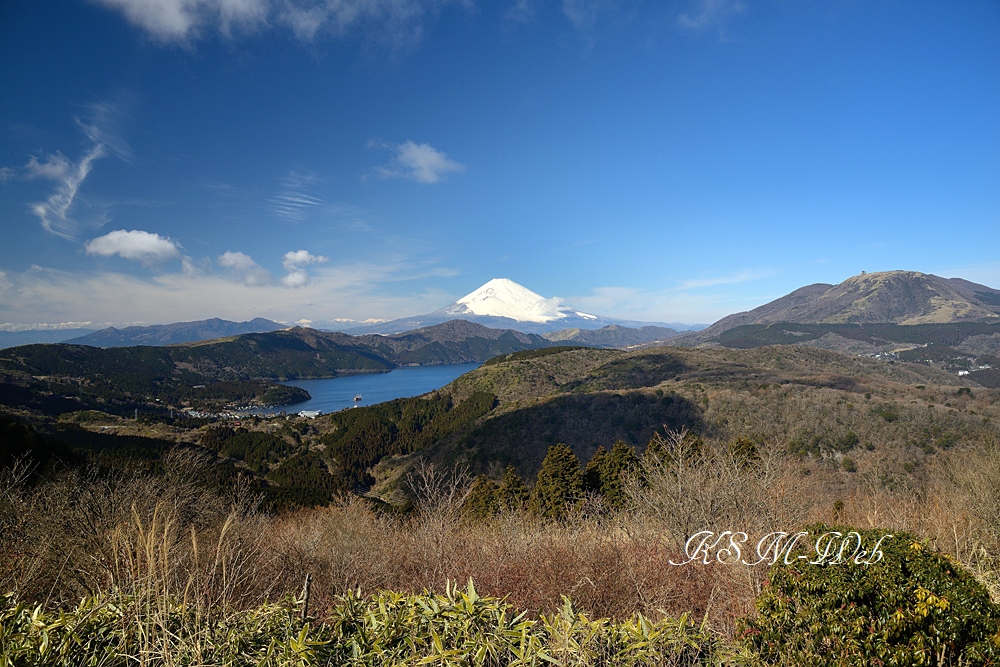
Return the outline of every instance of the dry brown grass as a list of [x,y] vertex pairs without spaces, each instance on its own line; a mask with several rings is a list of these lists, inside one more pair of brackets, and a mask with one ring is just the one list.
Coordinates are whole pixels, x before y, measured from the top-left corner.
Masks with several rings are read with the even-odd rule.
[[786,455],[777,446],[760,445],[752,461],[735,455],[722,443],[705,443],[696,458],[683,455],[684,438],[676,433],[671,444],[681,463],[646,468],[647,485],[631,485],[632,506],[622,513],[604,511],[594,498],[582,504],[567,522],[545,524],[521,512],[510,512],[481,523],[462,519],[465,478],[460,474],[441,475],[429,467],[411,481],[421,502],[418,511],[405,517],[387,515],[362,498],[351,497],[326,507],[273,516],[261,513],[245,489],[223,497],[194,483],[203,460],[179,452],[169,458],[162,477],[136,477],[121,473],[66,473],[33,489],[25,486],[23,469],[8,469],[1,480],[0,588],[52,606],[77,600],[89,592],[112,589],[147,596],[150,604],[169,595],[213,607],[247,608],[300,591],[305,574],[313,575],[312,609],[321,614],[348,590],[444,591],[448,582],[474,580],[482,594],[504,597],[516,608],[550,612],[560,608],[566,595],[593,617],[626,618],[637,612],[653,617],[691,612],[725,633],[734,631],[736,619],[750,612],[764,581],[764,569],[739,566],[669,565],[681,558],[685,537],[699,530],[741,530],[754,535],[797,528],[815,521],[912,531],[971,567],[995,591],[1000,540],[1000,448],[996,446],[952,452],[918,478],[907,481],[891,476],[897,465],[879,452],[868,452],[860,473],[849,475]]

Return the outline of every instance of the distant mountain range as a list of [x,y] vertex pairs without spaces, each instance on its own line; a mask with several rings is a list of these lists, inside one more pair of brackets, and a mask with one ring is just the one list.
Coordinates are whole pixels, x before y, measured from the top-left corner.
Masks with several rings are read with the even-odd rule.
[[393,336],[370,335],[358,336],[299,327],[167,346],[124,346],[104,348],[71,344],[27,345],[0,351],[0,405],[57,414],[85,409],[113,410],[120,414],[139,410],[163,410],[162,406],[238,397],[242,402],[281,401],[293,398],[276,381],[337,376],[346,373],[387,371],[399,365],[480,362],[501,355],[553,346],[551,342],[535,334],[491,328],[459,320]]
[[[1000,323],[1000,290],[957,278],[948,279],[912,271],[894,271],[856,275],[837,285],[811,284],[752,310],[727,316],[701,331],[698,325],[664,324],[621,320],[588,313],[563,304],[558,298],[546,298],[506,278],[495,278],[457,301],[425,315],[388,321],[345,322],[341,321],[313,322],[313,328],[357,336],[412,332],[458,319],[494,329],[541,335],[549,341],[600,347],[626,347],[668,341],[673,345],[732,344],[735,339],[746,345],[750,339],[726,332],[746,326],[773,326],[783,323],[826,326],[888,324],[903,326],[962,323]],[[37,342],[65,342],[98,347],[173,345],[285,329],[287,325],[261,318],[242,323],[217,319],[105,330],[0,332],[0,347]],[[772,331],[753,340],[790,342]],[[825,331],[815,336],[796,333],[799,343],[823,337]],[[829,349],[844,348],[835,339]]]
[[206,320],[159,325],[135,326],[120,329],[111,327],[81,336],[60,341],[72,344],[106,347],[133,346],[139,345],[158,346],[185,343],[252,333],[263,333],[285,328],[285,325],[262,318],[258,318],[245,322],[234,322],[215,318]]
[[[557,299],[544,297],[508,279],[494,279],[452,304],[426,315],[387,321],[346,322],[342,321],[317,321],[310,326],[321,331],[333,331],[356,336],[370,334],[399,334],[459,320],[467,321],[495,329],[545,335],[550,340],[600,347],[621,347],[665,340],[678,334],[678,329],[689,330],[699,326],[679,324],[670,326],[622,320],[586,313],[564,305]],[[0,347],[38,343],[60,342],[106,348],[110,347],[174,345],[254,333],[264,333],[289,327],[261,317],[247,322],[235,322],[214,318],[209,320],[120,328],[111,327],[97,331],[85,330],[60,336],[48,331],[28,331],[10,335],[15,342]]]
[[[456,319],[462,319],[498,329],[513,329],[527,333],[545,334],[567,329],[594,330],[613,325],[632,328],[647,326],[665,326],[664,324],[617,319],[588,313],[565,305],[557,298],[546,298],[507,278],[496,278],[449,305],[427,314],[382,322],[360,323],[356,325],[329,322],[315,323],[315,326],[335,329],[350,334],[373,333],[396,333],[433,325]],[[699,325],[671,324],[666,326],[683,330],[697,329]]]
[[345,372],[385,371],[399,365],[418,364],[452,364],[484,361],[495,356],[551,346],[551,342],[537,335],[510,330],[497,330],[466,321],[458,320],[393,336],[371,335],[355,336],[300,327],[165,346],[99,348],[77,344],[27,345],[0,352],[0,370],[25,373],[34,376],[64,376],[85,377],[112,372],[169,379],[185,377],[192,382],[258,379],[285,380],[315,377],[332,377]]
[[35,329],[20,331],[0,331],[0,349],[36,343],[59,343],[71,339],[81,337],[94,332],[94,329],[78,328],[70,329]]

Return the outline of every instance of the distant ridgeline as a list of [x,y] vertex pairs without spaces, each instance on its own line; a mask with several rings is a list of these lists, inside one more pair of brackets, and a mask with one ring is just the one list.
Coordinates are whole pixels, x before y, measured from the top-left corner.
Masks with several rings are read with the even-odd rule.
[[0,406],[19,407],[51,415],[90,409],[122,415],[142,413],[167,414],[171,408],[215,409],[252,404],[281,405],[306,400],[310,396],[303,390],[276,382],[306,378],[335,377],[345,373],[384,372],[402,364],[443,364],[481,362],[498,355],[551,346],[550,342],[536,335],[493,329],[467,322],[453,322],[393,336],[356,336],[297,328],[180,345],[100,348],[66,344],[21,346],[0,351]]
[[[73,464],[124,465],[153,474],[169,470],[177,449],[204,462],[204,483],[227,486],[240,477],[262,493],[270,507],[324,504],[338,494],[362,492],[398,507],[406,505],[406,474],[423,458],[451,470],[458,466],[495,477],[517,475],[530,485],[556,447],[580,490],[579,473],[602,480],[601,462],[629,459],[680,430],[727,448],[748,451],[767,443],[848,474],[856,470],[852,456],[878,448],[899,448],[906,465],[893,474],[910,474],[938,452],[965,442],[974,446],[997,436],[990,393],[932,364],[891,363],[796,345],[740,350],[717,348],[657,348],[627,351],[565,346],[508,353],[424,397],[401,399],[317,417],[253,417],[219,421],[149,413],[126,419],[111,413],[109,397],[95,393],[93,377],[80,385],[63,385],[33,376],[36,387],[19,389],[28,400],[37,393],[38,409],[14,408],[11,416],[0,415],[0,468],[29,453],[41,467]],[[45,354],[23,347],[0,359],[23,370],[0,370],[3,378],[42,368]],[[163,348],[129,348],[148,368],[169,367]],[[79,360],[60,372],[90,368]],[[127,367],[109,366],[125,380]],[[84,402],[100,407],[81,411]]]

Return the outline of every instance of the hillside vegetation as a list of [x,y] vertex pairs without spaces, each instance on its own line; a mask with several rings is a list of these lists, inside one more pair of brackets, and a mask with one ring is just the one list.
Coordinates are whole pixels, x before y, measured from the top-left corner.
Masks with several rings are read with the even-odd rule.
[[[989,598],[1000,593],[1000,393],[930,365],[853,357],[801,345],[754,348],[548,349],[508,353],[432,394],[319,417],[184,421],[123,419],[98,410],[64,413],[57,419],[26,410],[0,420],[0,439],[9,450],[0,462],[0,586],[13,593],[0,604],[5,649],[13,663],[68,664],[85,650],[111,664],[168,664],[177,655],[194,664],[308,664],[307,658],[337,664],[468,664],[588,664],[836,665],[839,655],[865,665],[899,656],[898,664],[996,664],[1000,612]],[[817,521],[865,540],[890,533],[884,563],[847,571],[843,565],[676,563],[684,560],[687,539],[699,531],[745,531],[752,541],[773,531],[819,530]],[[877,600],[893,609],[873,617],[851,601]],[[457,592],[452,582],[472,579],[476,588]],[[308,610],[301,590],[309,574]]]
[[890,271],[853,276],[838,285],[819,284],[809,285],[752,310],[727,316],[702,331],[677,337],[674,343],[688,345],[717,341],[720,335],[733,328],[746,325],[765,325],[786,322],[802,324],[897,324],[901,325],[944,324],[960,322],[976,322],[997,323],[1000,316],[1000,290],[956,278],[948,279],[912,271]]
[[436,326],[392,336],[355,336],[298,328],[169,346],[98,348],[80,345],[29,345],[0,351],[0,405],[55,415],[87,409],[103,410],[122,415],[136,411],[161,416],[173,409],[189,408],[212,409],[253,404],[280,405],[308,399],[305,390],[278,385],[276,381],[337,376],[344,373],[383,372],[404,364],[443,364],[475,362],[521,350],[548,347],[550,343],[540,337],[507,330],[497,330],[458,320]]

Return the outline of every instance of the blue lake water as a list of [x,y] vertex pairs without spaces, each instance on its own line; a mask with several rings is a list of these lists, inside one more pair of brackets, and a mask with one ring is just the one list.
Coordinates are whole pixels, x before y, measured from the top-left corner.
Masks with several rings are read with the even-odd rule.
[[[308,401],[268,409],[254,410],[255,414],[273,414],[283,411],[291,413],[307,410],[312,411],[319,410],[326,414],[356,405],[365,406],[399,398],[417,396],[443,387],[461,375],[479,367],[479,363],[449,365],[434,365],[397,368],[387,373],[349,375],[326,379],[297,380],[283,383],[305,389],[313,397]],[[359,395],[363,398],[358,401],[353,400]]]

